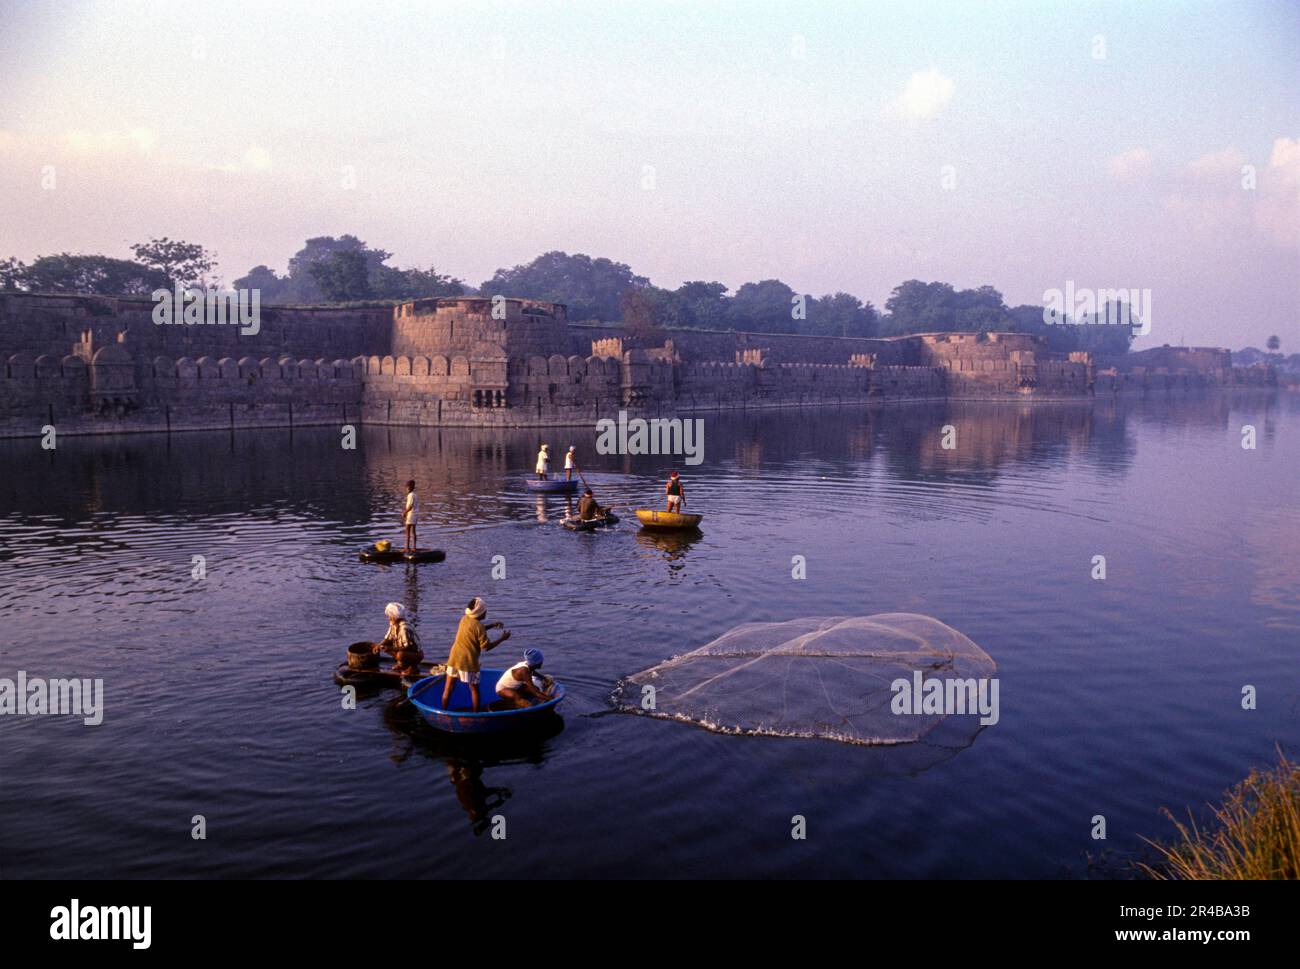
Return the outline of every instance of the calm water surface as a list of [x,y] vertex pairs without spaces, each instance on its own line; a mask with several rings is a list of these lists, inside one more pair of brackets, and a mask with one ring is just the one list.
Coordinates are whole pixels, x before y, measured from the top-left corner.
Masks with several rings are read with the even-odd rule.
[[[538,433],[364,429],[357,451],[344,451],[332,429],[64,440],[49,454],[34,441],[0,441],[0,675],[103,677],[106,711],[100,727],[61,717],[0,717],[0,877],[338,877],[546,875],[672,876],[1075,877],[1117,869],[1170,829],[1159,809],[1202,804],[1300,738],[1300,400],[1286,394],[1035,405],[905,405],[880,409],[706,417],[705,463],[684,470],[690,510],[706,514],[702,536],[688,544],[652,540],[626,521],[611,532],[575,535],[559,527],[565,501],[530,497],[520,484],[534,457]],[[688,725],[611,712],[606,700],[619,677],[700,645],[741,621],[895,611],[926,612],[966,633],[999,663],[1002,720],[946,760],[919,764],[904,751],[819,741],[716,735]],[[515,633],[505,658],[536,644],[570,693],[550,734],[488,746],[455,744],[411,723],[391,692],[367,695],[346,711],[331,677],[347,643],[382,635],[384,603],[401,599],[412,609],[430,659],[443,659],[464,601],[479,593]],[[602,500],[657,503],[669,462],[657,457],[596,457],[594,430],[542,432],[554,452],[576,443]],[[389,567],[359,563],[355,550],[379,536],[397,539],[402,481],[420,481],[423,542],[447,549],[445,564]],[[505,843],[484,830],[492,814],[507,818]],[[1241,710],[1242,685],[1259,688],[1259,709]],[[1106,815],[1108,841],[1089,838],[1094,814]],[[1257,427],[1258,448],[1242,450],[1241,425]],[[789,837],[793,814],[807,818],[807,840]],[[941,448],[943,424],[957,427],[958,449]],[[806,556],[807,579],[791,579],[791,556]],[[191,579],[192,555],[206,556],[207,579]],[[1093,555],[1106,556],[1107,580],[1091,579]],[[206,817],[207,840],[191,839],[191,817]],[[506,579],[491,578],[496,555],[506,557]]]

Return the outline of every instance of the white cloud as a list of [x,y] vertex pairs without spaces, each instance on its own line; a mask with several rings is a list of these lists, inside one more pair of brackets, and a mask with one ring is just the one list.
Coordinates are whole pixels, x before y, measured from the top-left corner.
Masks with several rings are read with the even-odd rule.
[[1277,245],[1287,248],[1300,248],[1300,138],[1279,137],[1274,141],[1267,172],[1260,180],[1258,201],[1255,210],[1255,225]]
[[1277,174],[1285,184],[1300,184],[1300,138],[1281,137],[1275,139],[1270,158],[1270,167],[1277,170]]
[[934,118],[945,109],[952,99],[955,87],[954,82],[936,69],[932,68],[912,75],[900,96],[886,106],[884,113],[887,118],[911,120],[928,120]]
[[1204,155],[1189,164],[1189,170],[1196,177],[1216,179],[1225,178],[1235,181],[1240,180],[1242,173],[1242,167],[1249,163],[1249,159],[1240,151],[1234,147],[1227,147],[1220,151]]
[[1107,159],[1106,168],[1109,175],[1118,182],[1134,182],[1147,178],[1151,173],[1153,165],[1153,156],[1147,148],[1137,147]]
[[1177,187],[1164,198],[1164,206],[1178,228],[1202,239],[1227,238],[1243,239],[1253,235],[1266,245],[1284,248],[1300,248],[1300,139],[1280,137],[1274,140],[1268,165],[1258,172],[1242,170],[1253,163],[1245,153],[1232,146],[1200,157],[1189,163]]

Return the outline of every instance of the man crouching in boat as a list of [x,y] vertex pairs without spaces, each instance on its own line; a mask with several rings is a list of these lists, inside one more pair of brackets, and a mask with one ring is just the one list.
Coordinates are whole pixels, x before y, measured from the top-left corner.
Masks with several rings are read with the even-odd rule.
[[418,637],[414,629],[407,620],[405,607],[401,603],[389,602],[385,608],[385,614],[389,621],[389,628],[383,640],[375,644],[374,652],[382,651],[390,654],[394,660],[393,672],[402,675],[418,673],[423,656]]
[[600,518],[604,516],[604,512],[595,500],[591,489],[587,488],[579,502],[578,513],[580,520],[585,521],[591,521]]
[[473,713],[479,712],[480,704],[479,680],[480,676],[480,655],[483,650],[491,650],[511,637],[510,631],[505,631],[495,642],[488,639],[487,630],[502,627],[504,623],[498,622],[483,624],[487,614],[486,602],[477,596],[470,600],[461,619],[446,665],[446,678],[441,708],[447,711],[454,686],[454,681],[458,679],[470,687]]
[[550,677],[539,674],[544,658],[540,650],[531,648],[525,651],[524,660],[504,672],[496,684],[497,701],[493,704],[494,708],[506,709],[526,707],[549,700],[553,682]]

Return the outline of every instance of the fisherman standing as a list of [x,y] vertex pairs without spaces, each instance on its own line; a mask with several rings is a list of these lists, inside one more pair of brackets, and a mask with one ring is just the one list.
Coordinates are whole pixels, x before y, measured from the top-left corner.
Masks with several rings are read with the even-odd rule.
[[671,474],[665,490],[667,501],[667,512],[679,513],[684,502],[684,489],[679,477],[678,472],[674,470]]
[[570,445],[565,457],[565,464],[566,480],[572,480],[573,474],[576,469],[575,454],[575,447]]
[[417,532],[418,503],[415,493],[416,482],[409,479],[406,483],[406,494],[403,517],[404,531],[404,551],[409,552],[416,551],[418,547]]
[[448,710],[455,681],[459,680],[469,686],[472,700],[472,711],[478,713],[480,706],[480,655],[483,650],[491,650],[511,637],[511,633],[507,630],[495,641],[489,640],[486,630],[503,627],[503,622],[484,623],[487,613],[486,603],[482,598],[476,597],[468,603],[461,620],[446,665],[445,673],[446,677],[441,709]]
[[546,480],[549,472],[549,457],[547,444],[542,444],[538,453],[535,470],[538,480]]

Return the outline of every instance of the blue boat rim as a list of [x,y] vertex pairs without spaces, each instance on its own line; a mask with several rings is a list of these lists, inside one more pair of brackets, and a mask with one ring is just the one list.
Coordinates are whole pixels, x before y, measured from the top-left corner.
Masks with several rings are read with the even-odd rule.
[[[422,711],[458,717],[474,717],[478,718],[497,717],[507,717],[513,715],[530,714],[552,708],[565,698],[565,688],[556,681],[554,696],[545,702],[526,707],[500,711],[482,710],[477,712],[450,710],[424,703],[414,695],[417,691],[421,691],[424,684],[430,681],[445,680],[444,676],[440,675],[435,677],[424,677],[407,689],[407,696],[411,703]],[[492,691],[495,697],[494,687]],[[499,673],[503,671],[493,671]]]

